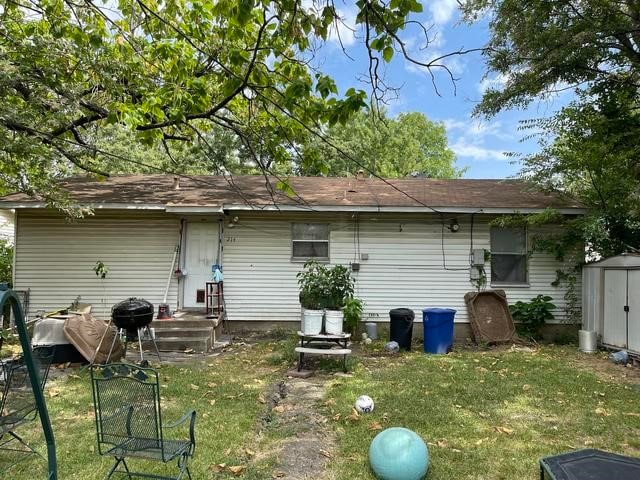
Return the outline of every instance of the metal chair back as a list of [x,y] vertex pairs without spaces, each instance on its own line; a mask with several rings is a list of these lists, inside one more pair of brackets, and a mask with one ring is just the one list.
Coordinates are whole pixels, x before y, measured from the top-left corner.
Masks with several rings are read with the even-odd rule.
[[91,366],[91,374],[98,446],[100,454],[108,454],[115,449],[121,450],[124,456],[131,455],[135,456],[135,452],[151,449],[159,449],[164,460],[164,447],[161,418],[158,374],[155,370],[122,363],[117,364],[95,365]]
[[[22,424],[34,420],[37,415],[37,405],[28,369],[23,356],[18,358],[3,360],[0,367],[0,389],[2,393],[0,400],[0,436],[15,429]],[[33,355],[35,366],[35,372],[38,377],[37,382],[43,390],[48,377],[50,367],[53,356],[53,349]]]

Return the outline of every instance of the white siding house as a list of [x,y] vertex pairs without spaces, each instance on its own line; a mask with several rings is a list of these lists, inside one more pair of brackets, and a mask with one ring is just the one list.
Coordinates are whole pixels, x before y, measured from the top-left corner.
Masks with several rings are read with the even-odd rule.
[[[388,322],[388,310],[407,306],[415,311],[418,322],[421,308],[437,306],[456,308],[456,323],[468,322],[463,295],[475,288],[471,281],[470,251],[481,248],[495,255],[483,265],[488,279],[486,287],[506,289],[509,301],[527,300],[539,294],[549,294],[558,308],[556,316],[563,317],[565,288],[551,286],[559,266],[551,256],[529,250],[535,231],[519,233],[522,245],[492,245],[490,221],[497,215],[539,211],[552,206],[569,216],[582,214],[582,206],[538,192],[513,181],[407,179],[390,182],[329,178],[292,178],[296,198],[264,188],[264,177],[235,177],[232,185],[222,177],[194,177],[176,182],[169,176],[125,176],[94,184],[89,179],[71,179],[65,185],[78,203],[94,208],[94,215],[69,222],[37,200],[18,194],[0,198],[0,208],[16,208],[15,289],[30,290],[29,314],[66,306],[80,295],[82,301],[92,303],[98,316],[107,317],[112,304],[132,296],[143,297],[156,305],[162,301],[169,280],[168,302],[172,310],[192,307],[203,308],[201,291],[215,264],[223,265],[226,311],[229,322],[266,328],[284,321],[293,328],[300,319],[297,277],[309,252],[332,264],[360,264],[355,272],[357,295],[365,301],[365,320]],[[504,260],[515,281],[492,283],[491,264],[506,253],[513,256]],[[293,235],[297,224],[313,224],[327,236],[310,245]],[[105,280],[98,279],[92,268],[100,260],[110,269]]]
[[[162,301],[171,266],[172,258],[178,239],[179,219],[170,215],[137,211],[109,213],[101,212],[82,220],[70,222],[55,213],[38,210],[18,211],[15,253],[14,289],[30,291],[28,316],[34,316],[38,310],[48,311],[69,306],[79,296],[82,302],[92,304],[94,313],[103,318],[108,318],[113,304],[130,297],[142,297],[156,305]],[[104,280],[100,279],[93,270],[97,261],[102,261],[109,270]],[[168,298],[170,305],[177,305],[177,281],[172,278]]]
[[[292,224],[299,222],[328,222],[330,226],[330,263],[348,265],[352,262],[360,263],[360,270],[352,273],[356,281],[356,295],[365,302],[364,314],[367,321],[388,321],[388,313],[391,308],[404,307],[414,309],[417,317],[424,307],[449,307],[457,310],[456,322],[468,323],[464,294],[475,289],[470,280],[469,256],[471,244],[471,227],[468,214],[459,217],[459,230],[454,233],[443,227],[436,215],[416,217],[392,215],[362,216],[357,225],[350,216],[298,215],[240,216],[232,229],[226,228],[224,236],[225,294],[230,321],[254,322],[297,321],[300,315],[296,274],[301,270],[304,262],[292,261]],[[551,255],[533,251],[528,258],[528,281],[521,285],[492,285],[488,279],[486,288],[494,287],[504,289],[510,302],[527,301],[539,294],[550,295],[557,307],[555,314],[558,320],[563,320],[566,288],[551,286],[559,266]],[[493,217],[481,218],[474,217],[473,248],[490,250],[489,222]],[[487,261],[485,266],[487,277],[491,278],[491,262]],[[359,228],[359,238],[354,239],[355,228]],[[532,231],[530,237],[540,232]]]
[[14,243],[14,213],[10,210],[6,210],[0,209],[0,240],[5,240],[12,244]]

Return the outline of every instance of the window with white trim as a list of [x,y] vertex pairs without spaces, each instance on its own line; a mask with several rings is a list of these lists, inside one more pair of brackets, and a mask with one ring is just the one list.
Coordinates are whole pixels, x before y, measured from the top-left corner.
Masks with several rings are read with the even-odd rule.
[[320,223],[294,223],[292,226],[292,260],[303,260],[314,259],[320,261],[329,261],[329,225]]
[[490,232],[491,250],[491,284],[527,284],[527,241],[526,230],[524,227],[510,228],[504,228],[492,227]]

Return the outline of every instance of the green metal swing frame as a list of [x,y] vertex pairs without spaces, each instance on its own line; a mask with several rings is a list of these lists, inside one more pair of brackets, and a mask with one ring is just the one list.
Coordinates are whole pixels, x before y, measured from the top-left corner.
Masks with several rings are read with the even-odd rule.
[[47,446],[48,480],[57,480],[57,464],[55,440],[38,371],[29,340],[24,314],[19,298],[15,292],[0,284],[0,312],[4,312],[7,304],[11,306],[23,354],[23,359],[28,371],[32,390],[34,395],[38,414]]

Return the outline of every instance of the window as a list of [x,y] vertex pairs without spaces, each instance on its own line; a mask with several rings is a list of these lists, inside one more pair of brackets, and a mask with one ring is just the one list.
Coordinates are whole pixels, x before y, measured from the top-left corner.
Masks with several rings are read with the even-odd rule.
[[292,227],[292,260],[304,260],[308,259],[325,260],[329,259],[329,224],[307,223],[294,223]]
[[491,283],[523,284],[527,284],[527,251],[526,232],[525,228],[492,228],[490,233],[491,249]]

